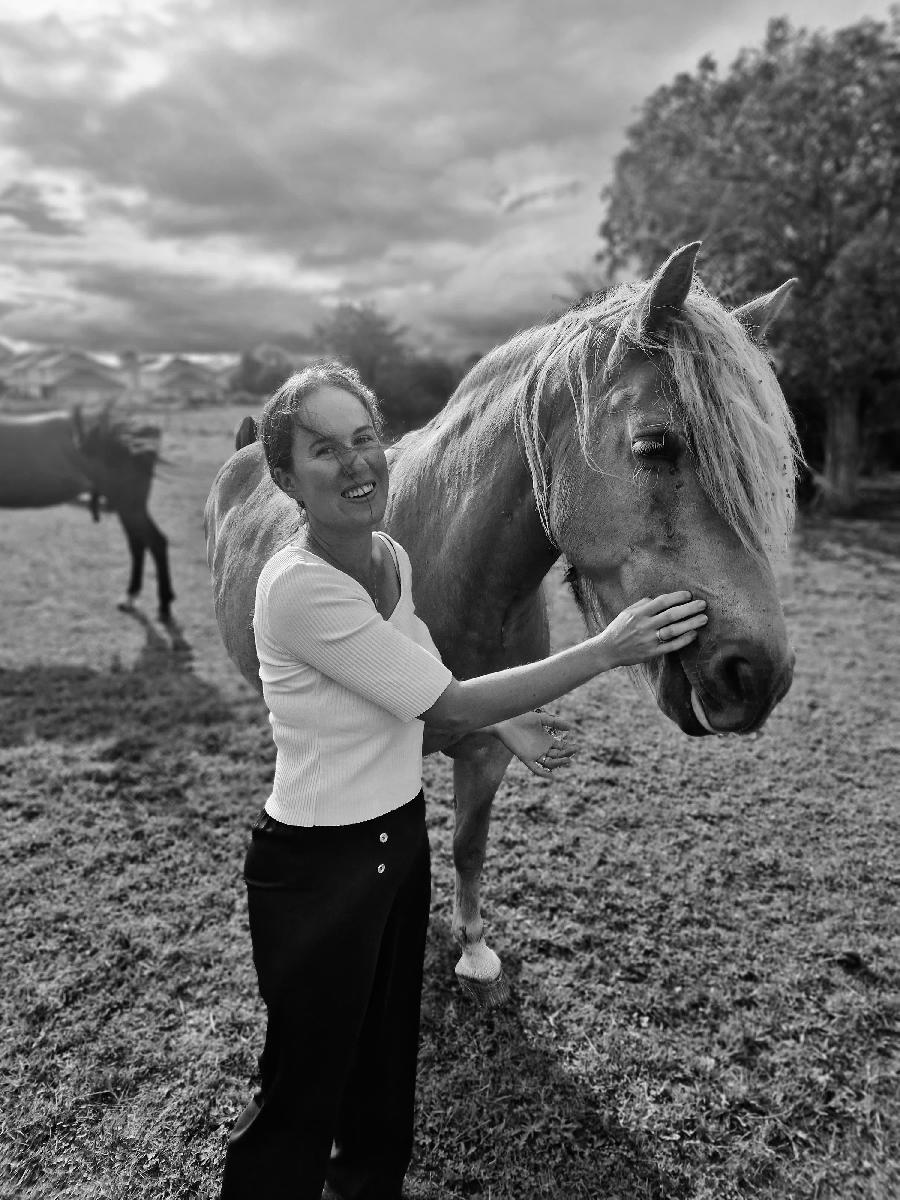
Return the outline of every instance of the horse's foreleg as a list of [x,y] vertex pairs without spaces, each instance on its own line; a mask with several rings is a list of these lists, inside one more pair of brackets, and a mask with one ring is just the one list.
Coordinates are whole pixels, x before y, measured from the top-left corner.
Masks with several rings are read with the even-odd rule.
[[486,852],[492,802],[510,760],[511,755],[497,738],[479,734],[464,739],[453,750],[456,817],[453,847],[456,882],[452,931],[463,954],[454,970],[465,992],[485,1007],[497,1006],[508,998],[508,986],[498,956],[486,943],[480,901],[480,880]]

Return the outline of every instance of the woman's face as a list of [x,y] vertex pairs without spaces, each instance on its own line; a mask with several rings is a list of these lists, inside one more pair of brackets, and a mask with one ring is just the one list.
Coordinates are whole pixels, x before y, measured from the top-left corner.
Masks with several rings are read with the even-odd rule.
[[298,412],[293,439],[291,469],[276,471],[282,488],[305,507],[313,532],[317,527],[341,534],[376,527],[383,519],[388,495],[388,469],[385,453],[365,407],[357,397],[335,386],[323,386],[307,398]]

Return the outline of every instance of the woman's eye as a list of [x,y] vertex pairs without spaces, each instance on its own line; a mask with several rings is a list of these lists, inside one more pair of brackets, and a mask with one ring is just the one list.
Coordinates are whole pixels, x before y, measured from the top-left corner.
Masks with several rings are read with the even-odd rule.
[[318,458],[324,457],[332,453],[332,448],[327,446],[323,446],[316,449],[315,453],[315,457]]

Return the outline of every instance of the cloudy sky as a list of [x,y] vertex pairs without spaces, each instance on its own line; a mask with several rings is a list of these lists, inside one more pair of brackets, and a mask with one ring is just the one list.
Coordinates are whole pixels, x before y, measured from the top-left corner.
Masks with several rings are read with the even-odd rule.
[[412,342],[455,354],[483,349],[551,310],[567,289],[567,273],[589,270],[603,213],[599,194],[637,106],[650,91],[709,52],[726,65],[741,46],[760,42],[770,16],[787,14],[796,25],[832,28],[886,13],[889,5],[857,0],[614,0],[0,0],[0,335],[105,348],[227,350],[306,333],[340,300],[369,301],[409,329]]

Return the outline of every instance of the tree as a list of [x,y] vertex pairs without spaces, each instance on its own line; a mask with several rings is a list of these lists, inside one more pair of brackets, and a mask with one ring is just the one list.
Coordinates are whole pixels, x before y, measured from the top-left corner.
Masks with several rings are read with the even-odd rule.
[[270,395],[291,375],[295,368],[294,360],[291,355],[280,347],[268,343],[264,343],[243,353],[229,380],[229,390],[239,392],[243,391],[255,395]]
[[329,354],[356,367],[365,383],[380,396],[392,384],[398,364],[404,362],[408,354],[404,330],[394,324],[371,304],[342,303],[336,308],[328,321],[315,327],[315,337],[318,345]]
[[881,260],[896,249],[900,223],[900,9],[894,9],[890,24],[865,20],[831,34],[792,29],[785,19],[771,21],[762,47],[742,51],[725,76],[710,57],[649,96],[615,164],[613,181],[603,194],[609,206],[600,233],[605,243],[597,258],[608,272],[632,266],[649,272],[678,244],[699,238],[704,241],[705,276],[713,288],[737,302],[795,275],[800,284],[775,334],[783,384],[813,447],[821,434],[825,502],[835,511],[851,510],[856,500],[867,399],[886,373],[900,368],[900,325],[897,321],[896,268]]
[[343,303],[335,309],[329,321],[316,327],[316,339],[323,352],[355,366],[364,381],[379,397],[387,419],[389,437],[394,438],[425,423],[446,403],[459,377],[450,365],[437,356],[412,352],[407,343],[405,331],[379,312],[373,305]]

